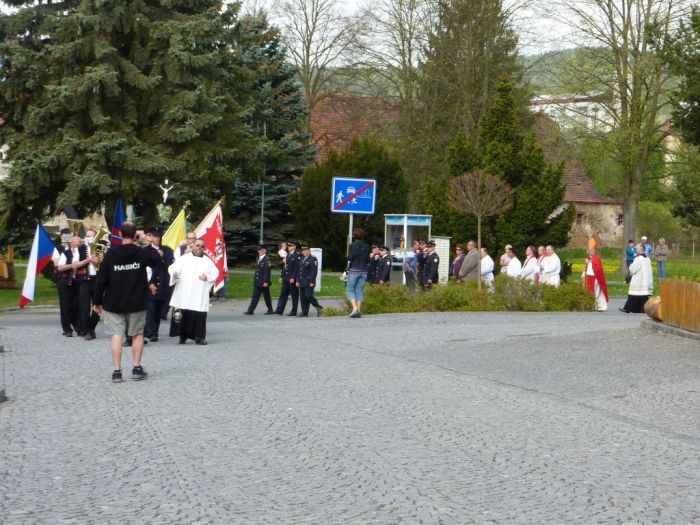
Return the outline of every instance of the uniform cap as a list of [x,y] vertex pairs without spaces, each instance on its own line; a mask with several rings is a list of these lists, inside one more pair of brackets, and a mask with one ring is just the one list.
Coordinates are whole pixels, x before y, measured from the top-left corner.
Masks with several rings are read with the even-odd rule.
[[257,250],[267,249],[266,248],[266,246],[262,244],[258,244],[257,246]]
[[298,241],[297,241],[294,239],[290,239],[287,241],[287,245],[294,245],[296,247],[298,245]]
[[157,227],[152,227],[148,232],[149,234],[153,236],[162,237],[163,235],[163,230]]
[[310,244],[308,243],[301,243],[301,250],[310,249]]
[[435,242],[432,240],[431,240],[427,242],[427,246],[435,246]]

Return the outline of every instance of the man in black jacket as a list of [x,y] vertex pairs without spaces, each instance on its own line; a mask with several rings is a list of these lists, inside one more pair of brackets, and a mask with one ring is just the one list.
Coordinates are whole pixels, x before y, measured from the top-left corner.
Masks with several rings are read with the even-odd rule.
[[296,316],[298,307],[299,297],[299,291],[296,284],[296,281],[299,269],[299,263],[301,258],[300,254],[296,251],[298,243],[294,239],[287,242],[288,248],[288,254],[285,261],[286,268],[283,272],[282,283],[282,288],[275,312],[279,315],[283,315],[287,300],[290,295],[292,300],[292,309],[288,316]]
[[256,262],[256,266],[254,278],[253,293],[251,302],[247,310],[244,314],[249,315],[253,315],[262,294],[267,308],[265,315],[270,315],[275,313],[272,307],[272,303],[270,294],[271,276],[271,262],[269,258],[266,254],[266,247],[262,244],[258,246],[258,258]]
[[149,298],[149,301],[144,332],[144,337],[151,342],[158,342],[159,328],[163,310],[167,311],[172,293],[172,288],[169,284],[170,278],[168,271],[169,266],[175,262],[173,250],[167,246],[161,246],[161,242],[163,234],[159,228],[153,228],[150,230],[151,240],[151,247],[162,252],[163,264],[160,266],[152,269],[149,285],[152,294]]
[[433,285],[438,283],[439,279],[439,257],[435,249],[435,242],[430,240],[427,244],[428,250],[428,254],[425,259],[424,268],[424,290],[430,290],[433,286]]
[[381,257],[378,262],[374,283],[382,285],[389,282],[391,277],[392,261],[389,248],[386,246],[382,246],[379,248]]
[[143,333],[150,291],[147,276],[146,267],[151,267],[153,271],[161,266],[163,252],[150,247],[142,248],[134,244],[136,229],[133,222],[127,221],[121,224],[122,244],[112,246],[103,259],[97,277],[94,301],[94,310],[100,314],[104,313],[105,331],[111,338],[111,350],[114,369],[111,382],[118,383],[122,382],[121,358],[123,337],[127,335],[132,336],[133,364],[132,379],[139,380],[147,378],[147,374],[141,365],[144,341]]
[[314,295],[314,290],[318,273],[318,261],[316,257],[311,254],[311,250],[308,244],[302,245],[302,256],[300,260],[296,286],[299,289],[301,297],[301,307],[302,311],[299,317],[308,317],[309,306],[312,305],[316,308],[318,318],[322,315],[323,307],[319,304]]

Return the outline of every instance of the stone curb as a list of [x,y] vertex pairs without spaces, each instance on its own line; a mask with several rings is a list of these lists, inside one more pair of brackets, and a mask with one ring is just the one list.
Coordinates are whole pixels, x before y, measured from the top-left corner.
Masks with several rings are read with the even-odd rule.
[[648,319],[641,322],[641,328],[648,331],[662,332],[663,333],[693,339],[700,341],[700,333],[693,332],[668,325],[658,321]]
[[0,313],[5,313],[21,311],[54,311],[59,309],[59,305],[38,305],[34,306],[26,306],[22,309],[18,307],[8,307],[0,308]]

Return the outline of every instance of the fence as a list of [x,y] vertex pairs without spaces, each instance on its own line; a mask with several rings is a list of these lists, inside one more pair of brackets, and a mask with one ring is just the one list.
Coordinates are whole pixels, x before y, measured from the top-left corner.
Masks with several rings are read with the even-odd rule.
[[661,279],[660,284],[661,307],[662,309],[661,317],[664,323],[687,330],[700,333],[700,283],[688,281],[684,279],[680,280],[676,279]]

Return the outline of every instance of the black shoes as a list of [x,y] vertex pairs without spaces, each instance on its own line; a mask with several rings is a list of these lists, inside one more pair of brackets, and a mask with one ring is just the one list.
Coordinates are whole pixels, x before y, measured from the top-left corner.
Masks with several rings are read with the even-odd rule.
[[114,370],[112,374],[112,383],[121,383],[122,381],[122,371],[120,370]]
[[293,312],[291,312],[287,314],[287,316],[294,317],[298,316],[296,311]]
[[[143,380],[147,379],[148,375],[144,368],[141,366],[137,367],[133,367],[132,372],[132,380]],[[121,372],[120,375],[121,377]]]
[[624,313],[629,313],[629,311],[621,307],[619,308],[618,309],[618,310]]
[[183,345],[186,344],[186,339],[181,338],[180,337],[178,345],[179,344]]
[[93,340],[96,338],[95,332],[87,332],[84,337],[86,341]]
[[147,339],[149,340],[147,341],[152,342],[158,342],[158,337],[152,337]]
[[268,311],[263,314],[265,315],[274,315],[276,312],[272,310],[268,310]]
[[308,317],[308,313],[304,314],[305,313],[302,313],[297,316],[299,317]]
[[317,315],[317,317],[322,317],[323,307],[319,305],[320,306],[316,307]]
[[254,312],[248,310],[244,312],[244,315],[254,315]]
[[206,340],[202,339],[198,339],[194,342],[198,345],[206,345],[208,344]]
[[63,335],[67,337],[73,337],[73,332],[71,331],[69,332],[63,332]]

